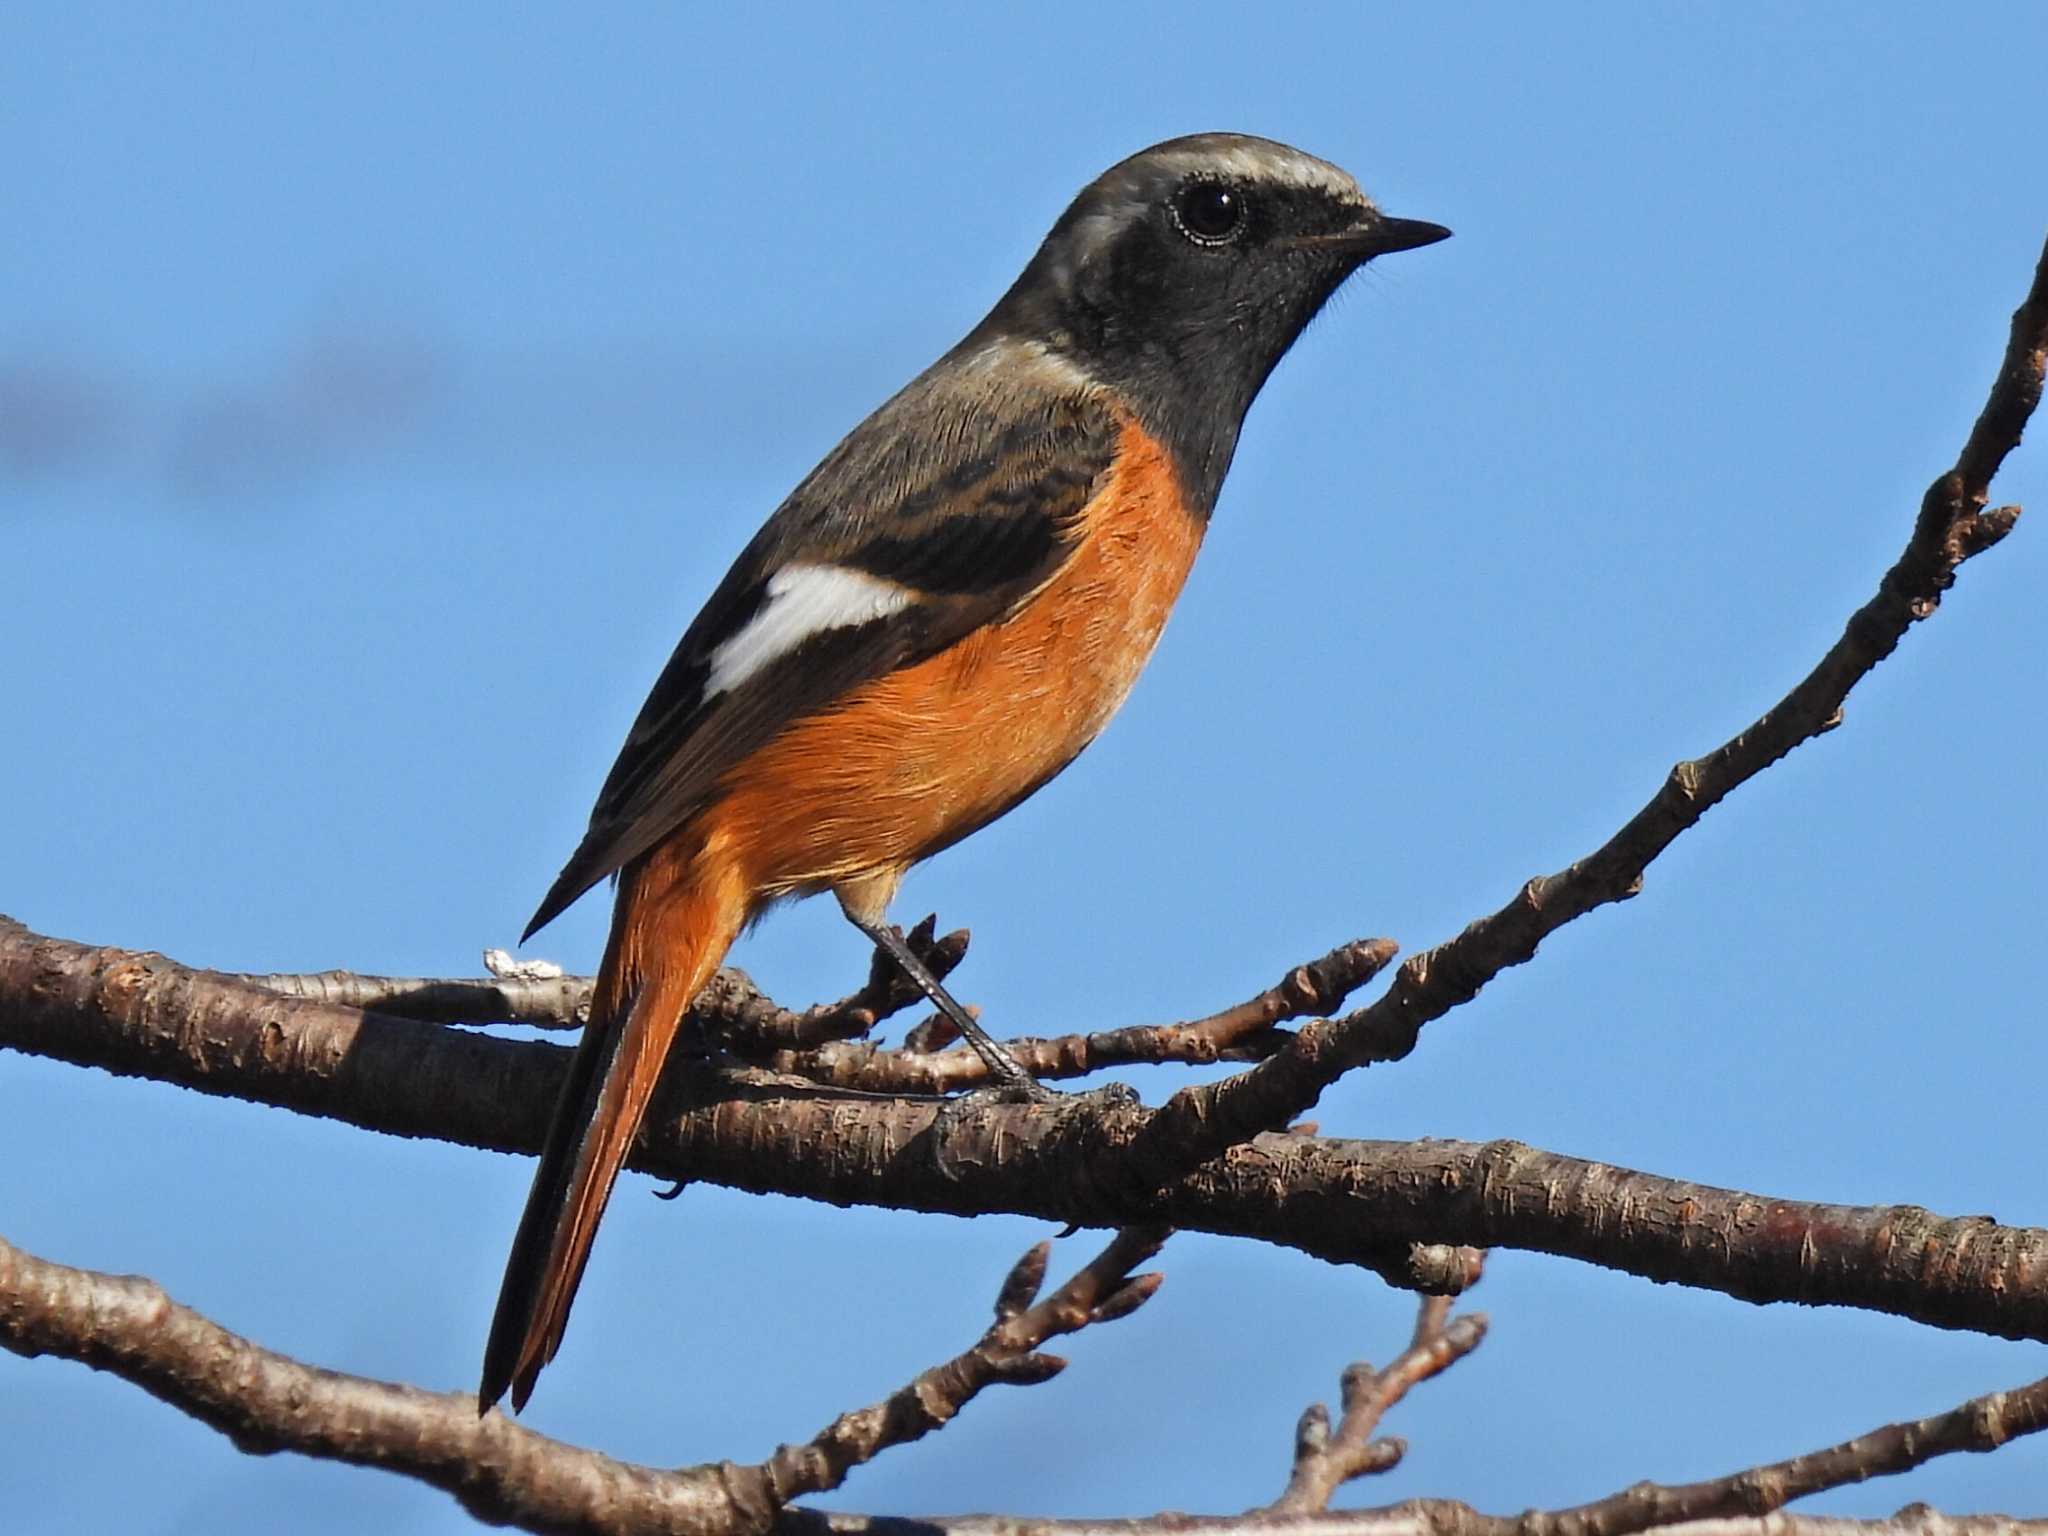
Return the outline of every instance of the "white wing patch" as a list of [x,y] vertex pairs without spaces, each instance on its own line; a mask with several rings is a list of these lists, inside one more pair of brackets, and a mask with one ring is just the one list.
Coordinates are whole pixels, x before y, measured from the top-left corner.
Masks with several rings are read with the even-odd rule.
[[837,628],[856,626],[884,618],[910,605],[915,596],[903,587],[856,570],[830,565],[792,564],[776,572],[767,583],[767,601],[749,622],[712,652],[705,690],[706,699],[734,689],[813,635]]

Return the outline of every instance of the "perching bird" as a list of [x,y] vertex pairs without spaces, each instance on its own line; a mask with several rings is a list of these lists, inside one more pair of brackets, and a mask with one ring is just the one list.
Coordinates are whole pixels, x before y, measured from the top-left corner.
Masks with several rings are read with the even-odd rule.
[[886,925],[885,911],[906,870],[1007,812],[1062,770],[1104,728],[1148,658],[1193,562],[1251,400],[1315,312],[1368,259],[1445,239],[1442,226],[1384,216],[1340,168],[1274,141],[1219,132],[1169,140],[1121,162],[1083,189],[985,320],[835,447],[756,533],[685,634],[647,699],[598,798],[587,833],[526,929],[529,936],[607,875],[618,875],[612,923],[590,1010],[515,1239],[484,1358],[480,1411],[510,1390],[516,1410],[557,1348],[603,1210],[685,1011],[749,920],[780,899],[831,891],[858,928],[896,958],[1014,1090],[1035,1088]]

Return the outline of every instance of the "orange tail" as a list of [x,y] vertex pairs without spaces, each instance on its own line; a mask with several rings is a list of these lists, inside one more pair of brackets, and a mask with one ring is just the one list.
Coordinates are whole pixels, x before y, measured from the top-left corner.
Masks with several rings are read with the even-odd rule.
[[524,1407],[540,1371],[556,1353],[599,1221],[625,1157],[633,1142],[685,1010],[725,956],[745,918],[745,894],[724,861],[708,858],[694,839],[678,837],[663,845],[622,876],[607,950],[594,993],[591,1016],[569,1071],[511,1251],[484,1357],[478,1411],[485,1411],[510,1388],[514,1411]]

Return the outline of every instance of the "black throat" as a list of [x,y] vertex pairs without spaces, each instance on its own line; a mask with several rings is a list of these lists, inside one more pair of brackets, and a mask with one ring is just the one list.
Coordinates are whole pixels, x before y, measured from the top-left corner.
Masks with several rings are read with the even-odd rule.
[[1089,228],[1096,211],[1086,198],[1068,211],[1014,285],[964,343],[962,351],[1005,338],[1039,344],[1111,390],[1171,455],[1193,512],[1205,519],[1212,511],[1251,402],[1303,329],[1360,262],[1286,237],[1340,226],[1357,212],[1314,192],[1270,193],[1260,203],[1260,242],[1251,249],[1220,252],[1192,247],[1144,203],[1135,204],[1112,234]]

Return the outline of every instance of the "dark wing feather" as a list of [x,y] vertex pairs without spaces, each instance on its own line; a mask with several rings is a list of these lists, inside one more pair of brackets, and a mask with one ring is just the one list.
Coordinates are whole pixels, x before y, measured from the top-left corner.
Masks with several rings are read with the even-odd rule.
[[[528,937],[603,878],[651,850],[704,804],[720,777],[792,721],[820,711],[862,684],[940,652],[976,628],[1004,617],[1048,580],[1072,550],[1084,505],[1114,455],[1119,421],[1093,396],[1034,382],[1004,384],[993,369],[972,370],[955,353],[912,384],[841,443],[760,529],[688,629],[647,699],[599,796],[588,832],[528,925]],[[915,600],[885,619],[818,632],[729,691],[704,698],[713,654],[760,611],[774,573],[793,562],[848,567],[901,585]]]

